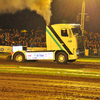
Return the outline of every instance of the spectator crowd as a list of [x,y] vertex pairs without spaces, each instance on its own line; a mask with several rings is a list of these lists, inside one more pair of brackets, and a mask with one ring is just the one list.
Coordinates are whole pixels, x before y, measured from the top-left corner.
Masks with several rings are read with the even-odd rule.
[[46,45],[46,37],[44,32],[43,34],[43,30],[36,30],[36,31],[35,33],[32,29],[31,32],[29,32],[25,30],[20,31],[17,29],[11,29],[13,30],[9,29],[3,30],[1,28],[0,33],[0,45],[9,46],[18,46],[22,45],[20,46],[34,47],[45,47]]
[[88,32],[90,33],[86,32],[85,32],[84,36],[85,38],[85,42],[86,46],[85,44],[87,50],[88,48],[89,51],[89,55],[93,55],[95,49],[95,53],[97,56],[100,51],[100,34],[98,33]]
[[[33,31],[35,30],[31,30],[31,32],[25,31],[27,30],[20,31],[17,29],[8,29],[4,30],[0,29],[0,45],[9,46],[20,46],[35,47],[46,47],[46,34],[42,32],[44,31],[42,30],[36,30],[36,32]],[[97,50],[98,53],[100,50],[100,34],[98,33],[88,32],[90,33],[86,32],[84,33],[85,43],[85,48],[89,50],[89,55],[92,55],[93,53],[93,49]]]

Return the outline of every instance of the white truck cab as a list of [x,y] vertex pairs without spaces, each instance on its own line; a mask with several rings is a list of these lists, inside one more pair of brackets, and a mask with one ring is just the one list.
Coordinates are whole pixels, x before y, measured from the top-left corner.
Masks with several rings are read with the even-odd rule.
[[81,33],[80,24],[53,24],[55,25],[46,26],[46,46],[45,48],[37,47],[33,47],[33,50],[31,51],[26,48],[28,47],[18,46],[13,46],[13,50],[12,59],[18,62],[21,62],[27,60],[52,60],[56,61],[61,64],[64,64],[71,60],[71,61],[75,61],[77,58],[77,35],[79,35]]

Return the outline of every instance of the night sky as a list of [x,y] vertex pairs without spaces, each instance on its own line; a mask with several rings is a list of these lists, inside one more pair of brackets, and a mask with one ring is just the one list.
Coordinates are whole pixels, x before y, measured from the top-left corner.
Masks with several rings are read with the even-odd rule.
[[[45,29],[46,23],[43,17],[42,16],[37,14],[36,11],[30,11],[27,7],[26,9],[19,11],[17,11],[17,12],[13,14],[9,13],[4,13],[0,14],[0,28],[5,29],[7,28],[14,29],[12,28],[21,30],[24,29],[30,30],[33,29]],[[82,0],[53,0],[53,2],[51,4],[51,9],[52,13],[50,24],[62,23],[64,21],[68,23],[80,23],[80,21],[76,21],[76,16],[81,12],[82,4]],[[99,32],[100,34],[100,28],[99,30],[100,24],[100,0],[86,0],[86,12],[89,16],[90,17],[88,22],[85,21],[85,30],[89,32],[89,31],[94,32]]]
[[[51,19],[51,24],[58,23],[59,23],[63,20],[66,20],[67,23],[81,23],[81,21],[76,22],[78,21],[76,21],[76,16],[79,15],[77,14],[81,12],[82,5],[82,1],[84,0],[54,0],[54,2],[52,4],[52,11],[53,15]],[[86,31],[99,32],[100,34],[100,27],[99,29],[100,25],[100,0],[86,0],[86,13],[87,13],[89,17],[89,21],[87,21],[89,22],[85,21],[85,29]]]

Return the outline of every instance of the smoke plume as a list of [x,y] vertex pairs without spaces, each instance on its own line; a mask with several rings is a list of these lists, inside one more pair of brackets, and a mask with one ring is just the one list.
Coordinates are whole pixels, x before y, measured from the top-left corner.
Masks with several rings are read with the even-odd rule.
[[32,12],[33,10],[37,12],[38,15],[39,13],[42,17],[43,15],[43,17],[46,21],[47,24],[51,23],[50,22],[51,14],[52,16],[51,9],[51,5],[50,7],[52,0],[0,0],[0,13],[15,13],[17,11],[24,10],[22,9],[29,8]]

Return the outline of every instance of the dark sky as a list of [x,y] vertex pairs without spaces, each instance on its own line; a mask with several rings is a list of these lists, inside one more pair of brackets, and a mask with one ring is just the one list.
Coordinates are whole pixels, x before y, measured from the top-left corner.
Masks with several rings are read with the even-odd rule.
[[[77,16],[79,12],[80,14],[82,7],[82,1],[84,0],[54,0],[54,2],[52,4],[52,12],[53,14],[51,20],[51,24],[58,23],[59,23],[63,20],[66,20],[68,23],[82,23],[79,21],[77,22],[76,20],[76,16]],[[99,29],[100,25],[100,0],[86,0],[86,12],[89,16],[90,17],[88,22],[85,21],[85,30],[88,31],[99,32],[100,34],[100,27]]]
[[[38,28],[45,29],[46,22],[45,21],[42,16],[38,15],[35,11],[31,11],[28,9],[24,9],[26,10],[19,11],[14,14],[0,14],[0,28],[6,29],[4,28],[10,28],[12,29],[13,28],[22,30],[20,29],[26,29],[30,30],[35,28],[36,29],[40,29]],[[52,15],[50,24],[62,23],[63,19],[64,20],[68,23],[80,23],[80,21],[77,22],[76,20],[76,16],[81,12],[82,4],[82,0],[53,0],[53,3],[52,1],[51,7]],[[89,21],[87,23],[85,20],[85,29],[86,31],[99,32],[100,34],[100,28],[99,30],[100,24],[100,0],[86,0],[86,12],[90,17]]]
[[35,29],[33,30],[41,29],[45,29],[46,22],[45,22],[44,18],[39,15],[34,11],[30,11],[29,9],[24,9],[26,10],[19,11],[14,14],[10,14],[12,13],[8,14],[7,13],[5,14],[1,14],[0,17],[0,28],[5,29],[15,29],[22,30],[27,29],[25,30],[30,30]]

